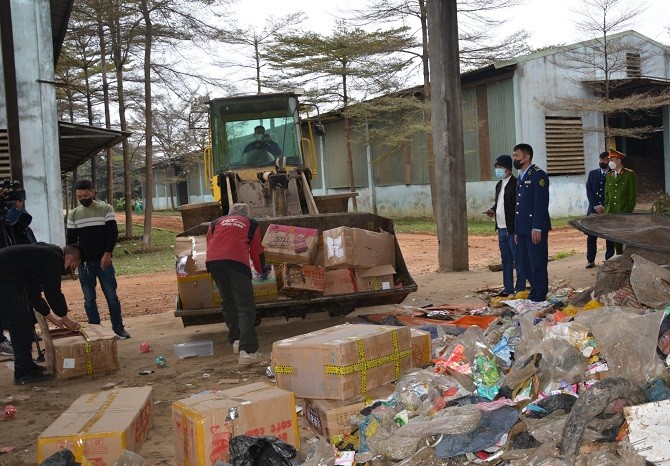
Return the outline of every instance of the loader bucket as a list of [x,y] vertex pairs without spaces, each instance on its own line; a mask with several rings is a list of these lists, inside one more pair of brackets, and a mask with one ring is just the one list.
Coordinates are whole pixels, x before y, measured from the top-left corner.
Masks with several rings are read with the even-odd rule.
[[[327,311],[331,316],[346,314],[357,308],[385,304],[396,304],[402,302],[409,293],[417,290],[417,285],[409,273],[396,238],[395,242],[396,276],[396,286],[390,289],[301,299],[294,299],[257,303],[256,307],[261,317],[279,316],[290,317],[305,317],[306,313]],[[395,235],[393,223],[391,219],[367,213],[334,213],[330,214],[306,215],[265,219],[259,220],[263,236],[270,223],[317,229],[323,231],[342,226],[357,228],[373,231],[385,231]],[[204,324],[224,321],[220,309],[181,309],[178,298],[175,316],[182,318],[184,326]],[[194,236],[206,234],[209,223],[204,223],[179,234],[178,236]]]

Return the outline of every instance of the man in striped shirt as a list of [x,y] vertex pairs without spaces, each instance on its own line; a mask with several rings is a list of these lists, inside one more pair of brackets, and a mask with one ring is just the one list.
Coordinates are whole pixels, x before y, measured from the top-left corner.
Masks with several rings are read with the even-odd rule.
[[78,243],[83,248],[84,256],[82,263],[78,268],[79,279],[84,296],[84,307],[90,324],[100,324],[100,317],[96,301],[96,279],[98,280],[108,305],[113,330],[119,338],[124,339],[130,338],[130,334],[124,328],[121,313],[121,306],[116,291],[118,287],[112,262],[112,253],[117,240],[118,230],[114,210],[111,205],[95,199],[95,192],[92,182],[86,179],[80,179],[75,184],[75,193],[81,205],[69,212],[67,219],[67,244]]

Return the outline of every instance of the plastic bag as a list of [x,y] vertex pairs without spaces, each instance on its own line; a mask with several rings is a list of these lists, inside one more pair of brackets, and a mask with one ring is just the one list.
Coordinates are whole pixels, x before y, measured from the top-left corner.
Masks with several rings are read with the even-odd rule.
[[73,452],[68,449],[62,449],[45,459],[39,466],[81,466],[81,463],[76,462]]
[[295,458],[297,453],[295,448],[291,445],[284,442],[275,437],[266,436],[254,437],[243,435],[232,437],[230,444],[230,461],[233,466],[292,466],[290,459]]
[[300,461],[301,466],[333,466],[335,461],[335,455],[333,447],[323,438],[319,436],[308,439],[302,445],[298,458]]
[[630,308],[605,307],[586,313],[581,313],[576,316],[575,320],[589,326],[592,333],[608,366],[608,377],[621,377],[635,381],[642,386],[649,380],[666,374],[664,366],[656,353],[658,334],[661,321],[664,316],[662,312],[654,312],[647,314],[641,314],[639,310]]
[[124,450],[121,454],[118,459],[114,460],[111,466],[153,466],[153,464],[138,454],[132,451]]
[[634,262],[631,272],[630,278],[630,282],[636,297],[639,302],[653,309],[662,309],[670,305],[670,271],[638,255],[634,254],[632,258]]

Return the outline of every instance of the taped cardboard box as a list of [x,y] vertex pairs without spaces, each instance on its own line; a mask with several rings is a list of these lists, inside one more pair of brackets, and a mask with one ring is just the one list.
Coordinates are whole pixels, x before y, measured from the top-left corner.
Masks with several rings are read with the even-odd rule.
[[302,295],[323,295],[325,287],[325,270],[323,267],[305,264],[291,263],[284,263],[276,268],[277,286],[279,293],[289,296]]
[[285,225],[270,224],[267,229],[263,238],[262,243],[266,260],[273,263],[278,264],[284,262],[291,262],[305,264],[313,264],[317,253],[319,238],[319,231],[316,229],[297,227]]
[[[186,256],[179,259],[177,266],[177,283],[182,309],[202,309],[215,308],[220,306],[222,301],[220,294],[211,276],[208,272],[196,272],[192,274],[188,273],[189,270]],[[274,301],[279,299],[274,266],[265,280],[261,279],[261,275],[252,270],[252,283],[254,291],[255,303]]]
[[412,367],[412,353],[409,327],[401,327],[355,324],[344,324],[274,342],[272,352],[272,360],[277,386],[294,392],[296,396],[303,398],[330,399],[344,400],[397,380],[404,372]]
[[45,360],[48,368],[54,374],[56,379],[65,379],[102,374],[119,369],[119,364],[117,348],[117,337],[112,330],[101,325],[87,324],[82,324],[80,331],[71,331],[63,329],[49,329],[45,319],[41,314],[35,313],[41,332],[45,350]]
[[385,232],[375,232],[361,229],[342,226],[323,232],[323,237],[325,252],[324,263],[327,268],[339,268],[346,267],[363,268],[381,265],[392,265],[395,269],[395,240],[392,234]]
[[337,400],[309,399],[304,400],[304,414],[308,422],[333,445],[339,443],[345,435],[350,433],[358,426],[350,420],[367,406],[378,400],[387,400],[394,392],[395,384],[388,384],[369,391],[365,396],[361,395],[342,401]]
[[431,333],[419,329],[411,328],[412,359],[414,367],[425,367],[432,361]]
[[101,466],[111,466],[124,450],[138,452],[153,424],[153,389],[149,387],[131,387],[82,395],[38,437],[37,443],[38,455],[38,463],[64,448],[70,449],[74,454],[77,462]]
[[381,265],[367,268],[357,268],[355,271],[357,290],[361,292],[368,291],[388,290],[394,288],[394,279],[395,269],[390,265]]
[[355,293],[357,292],[356,278],[354,269],[348,268],[341,269],[337,269],[325,270],[324,281],[324,295],[328,296],[333,295]]
[[176,464],[195,466],[213,465],[217,460],[229,461],[229,443],[232,436],[243,435],[255,436],[270,435],[275,436],[299,449],[300,441],[294,394],[264,382],[259,382],[225,390],[195,395],[172,403],[172,421],[175,434]]

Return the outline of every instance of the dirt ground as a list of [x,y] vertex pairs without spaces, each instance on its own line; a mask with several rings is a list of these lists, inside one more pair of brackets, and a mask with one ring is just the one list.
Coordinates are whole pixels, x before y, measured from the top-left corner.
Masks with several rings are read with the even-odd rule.
[[[37,437],[50,424],[80,395],[100,390],[106,384],[113,383],[120,387],[151,385],[154,389],[154,426],[139,453],[157,465],[175,465],[170,408],[172,402],[207,389],[223,389],[231,386],[219,383],[223,379],[234,379],[239,384],[268,379],[265,373],[265,365],[241,369],[226,340],[226,330],[222,323],[184,328],[179,320],[173,316],[176,286],[174,272],[119,277],[119,292],[126,328],[132,335],[132,339],[117,342],[121,370],[106,375],[45,383],[34,386],[17,387],[12,384],[12,362],[0,362],[0,400],[11,395],[29,395],[29,399],[15,404],[19,415],[8,421],[0,421],[0,452],[7,447],[12,452],[0,455],[0,465],[36,464],[37,454]],[[483,288],[501,286],[501,273],[488,271],[489,265],[500,261],[496,237],[470,237],[469,242],[470,272],[437,273],[437,242],[435,236],[403,234],[398,237],[407,265],[419,287],[417,292],[409,295],[404,304],[420,306],[431,303],[472,304],[485,305],[474,291]],[[550,255],[575,251],[573,256],[549,262],[550,285],[582,289],[594,284],[597,269],[585,269],[585,236],[571,227],[551,231],[549,239]],[[265,319],[259,327],[260,352],[269,356],[273,341],[345,322],[346,317],[330,317],[324,313],[313,313],[303,320]],[[184,360],[175,358],[173,344],[198,340],[213,340],[215,356]],[[77,282],[67,280],[63,287],[72,317],[80,321],[85,321],[81,291]],[[154,226],[178,231],[182,228],[180,218],[154,218]],[[166,356],[168,362],[166,367],[157,369],[153,360],[160,355]],[[140,352],[139,345],[143,342],[151,343],[152,351],[147,354]],[[100,293],[99,301],[103,320],[108,314]],[[139,375],[145,369],[156,370],[151,375]],[[599,252],[598,261],[603,259]]]

